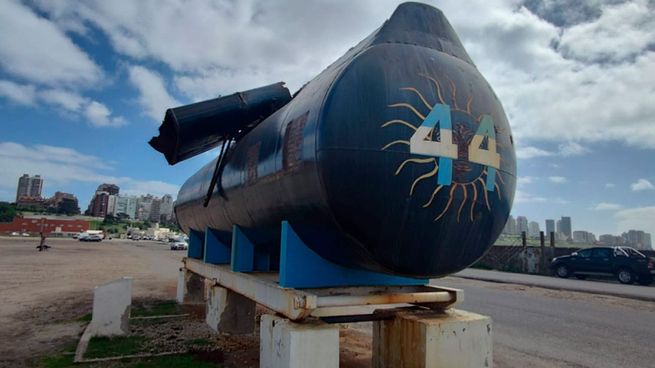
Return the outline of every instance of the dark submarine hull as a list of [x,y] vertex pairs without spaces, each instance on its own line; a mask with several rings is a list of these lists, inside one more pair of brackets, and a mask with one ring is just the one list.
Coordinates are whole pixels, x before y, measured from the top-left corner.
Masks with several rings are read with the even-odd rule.
[[[187,180],[180,190],[175,209],[177,219],[183,231],[216,229],[228,239],[234,225],[239,225],[259,248],[273,256],[279,255],[280,222],[286,219],[307,245],[324,258],[347,267],[415,277],[438,277],[456,272],[472,264],[486,252],[498,237],[508,217],[514,197],[516,172],[514,147],[510,127],[500,102],[489,85],[476,68],[441,11],[425,4],[406,3],[399,6],[386,23],[303,87],[288,103],[268,117],[237,141],[226,154],[218,185],[207,207],[203,203],[217,161],[212,161]],[[450,131],[443,113],[424,140],[429,143],[451,141],[450,157],[415,152],[412,136],[425,126],[438,109],[444,106],[449,107]],[[493,152],[492,137],[499,159],[490,165],[470,150],[487,116],[492,122],[492,132],[481,138],[482,156],[488,158]]]

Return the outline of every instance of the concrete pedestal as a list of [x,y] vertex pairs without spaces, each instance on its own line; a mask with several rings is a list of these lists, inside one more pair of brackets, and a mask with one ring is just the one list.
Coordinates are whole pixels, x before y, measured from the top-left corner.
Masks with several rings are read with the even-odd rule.
[[263,315],[261,319],[260,332],[260,368],[277,368],[281,367],[292,368],[337,368],[339,364],[339,326],[328,325],[318,321],[313,321],[300,324],[291,322],[287,319],[271,315]]
[[492,367],[492,323],[489,317],[454,309],[443,312],[419,313],[415,312],[399,312],[394,319],[374,322],[373,331],[373,368],[401,368],[405,367],[438,368],[454,367],[467,368]]
[[104,336],[123,335],[129,333],[129,320],[131,304],[132,282],[132,278],[122,278],[110,283],[95,287],[94,294],[92,320],[89,327],[90,335],[95,336]]
[[206,307],[206,323],[214,330],[221,333],[238,334],[250,334],[254,332],[255,322],[255,302],[237,293],[216,285],[208,286],[208,294]]
[[176,299],[179,304],[204,304],[205,300],[205,282],[204,278],[192,272],[190,272],[183,268],[181,268],[178,275]]

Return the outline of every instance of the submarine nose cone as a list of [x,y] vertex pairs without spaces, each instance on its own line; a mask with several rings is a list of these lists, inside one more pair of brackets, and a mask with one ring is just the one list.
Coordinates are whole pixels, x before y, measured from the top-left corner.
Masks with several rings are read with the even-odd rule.
[[441,10],[430,5],[416,2],[407,2],[399,5],[390,18],[381,28],[376,36],[374,43],[388,43],[411,44],[429,48],[443,52],[463,60],[472,65],[475,65],[461,43],[455,31]]
[[440,276],[456,272],[472,264],[488,250],[498,237],[509,215],[515,191],[515,156],[510,127],[502,106],[491,88],[470,60],[451,26],[439,10],[424,4],[407,3],[401,5],[379,31],[372,45],[354,58],[331,88],[323,109],[318,146],[322,180],[329,205],[343,231],[358,241],[379,268],[392,273],[413,276]]

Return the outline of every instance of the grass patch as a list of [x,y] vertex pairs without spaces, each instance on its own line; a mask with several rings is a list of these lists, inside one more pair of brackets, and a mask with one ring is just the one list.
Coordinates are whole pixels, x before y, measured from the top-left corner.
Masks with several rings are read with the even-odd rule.
[[177,355],[157,357],[142,360],[133,364],[129,365],[129,368],[217,368],[216,364],[196,359],[193,355],[187,354]]
[[143,317],[165,315],[172,315],[181,313],[181,309],[175,300],[170,301],[165,301],[150,305],[146,305],[141,307],[132,309],[130,313],[131,317]]
[[84,315],[77,318],[76,321],[83,322],[90,322],[92,319],[92,314],[90,313],[88,313]]
[[74,367],[75,365],[73,361],[74,357],[73,353],[76,351],[77,343],[73,343],[67,347],[60,353],[56,355],[44,357],[40,361],[39,367],[48,368],[63,368]]
[[40,367],[47,368],[65,368],[74,367],[75,365],[73,361],[74,357],[73,355],[58,355],[54,356],[49,356],[42,359],[40,363]]
[[115,356],[136,354],[139,353],[143,345],[145,338],[142,336],[129,336],[127,337],[120,336],[116,337],[93,337],[90,341],[85,356],[88,359],[110,357]]

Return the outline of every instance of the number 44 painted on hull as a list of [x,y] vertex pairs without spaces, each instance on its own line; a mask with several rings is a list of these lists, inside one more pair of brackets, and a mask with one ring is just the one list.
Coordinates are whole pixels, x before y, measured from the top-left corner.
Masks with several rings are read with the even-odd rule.
[[[438,157],[438,163],[439,167],[437,179],[439,185],[450,185],[452,181],[452,160],[458,158],[457,145],[452,142],[452,126],[450,110],[450,106],[445,104],[435,104],[431,111],[410,139],[410,153]],[[486,190],[493,192],[496,171],[500,166],[500,156],[497,152],[494,126],[492,117],[488,115],[483,115],[480,121],[479,126],[468,148],[468,155],[469,161],[487,166]],[[439,123],[440,141],[434,141],[430,139],[431,133],[435,128]],[[488,138],[487,149],[481,148],[485,136]]]

